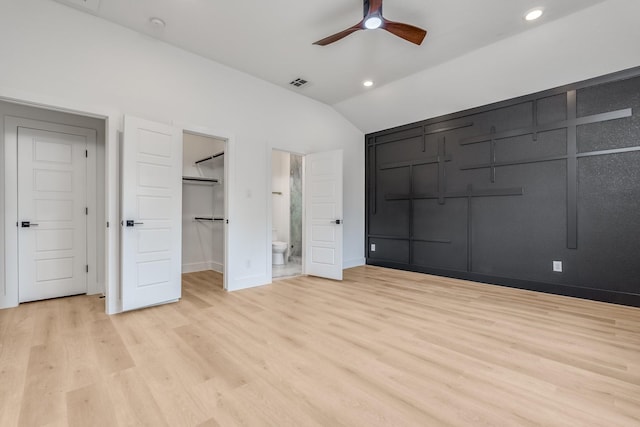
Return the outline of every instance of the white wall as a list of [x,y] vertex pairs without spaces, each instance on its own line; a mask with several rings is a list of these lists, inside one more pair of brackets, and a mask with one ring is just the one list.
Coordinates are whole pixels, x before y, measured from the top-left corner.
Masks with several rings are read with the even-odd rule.
[[183,176],[215,178],[219,180],[219,184],[201,183],[190,181],[183,181],[182,273],[209,270],[223,272],[224,260],[224,222],[217,222],[195,221],[193,217],[224,217],[224,156],[197,164],[194,162],[224,151],[226,141],[185,133],[183,139]]
[[[0,97],[15,97],[54,105],[90,107],[94,111],[109,111],[113,118],[125,113],[167,123],[180,123],[223,130],[232,136],[236,161],[231,167],[233,178],[229,191],[234,197],[230,220],[233,237],[229,244],[231,264],[230,290],[270,283],[267,267],[267,232],[270,238],[271,224],[267,223],[268,167],[272,146],[294,152],[307,153],[342,148],[345,154],[345,228],[344,261],[346,266],[364,262],[364,154],[363,133],[330,107],[224,66],[49,0],[4,0],[0,17],[0,56],[3,65],[0,74]],[[115,145],[116,134],[109,132],[109,146]],[[116,284],[110,283],[111,295],[117,295]],[[110,130],[117,125],[110,120]],[[111,217],[114,224],[120,219]]]
[[[290,243],[290,154],[282,151],[273,150],[272,154],[272,224],[274,229],[277,230],[277,240],[280,241]],[[288,257],[289,252],[285,253]],[[273,194],[274,192],[282,194]]]
[[528,31],[485,47],[435,67],[423,71],[337,104],[333,106],[366,133],[373,132],[528,94],[634,67],[640,65],[640,26],[637,21],[640,14],[640,0],[609,0],[559,20],[542,25]]

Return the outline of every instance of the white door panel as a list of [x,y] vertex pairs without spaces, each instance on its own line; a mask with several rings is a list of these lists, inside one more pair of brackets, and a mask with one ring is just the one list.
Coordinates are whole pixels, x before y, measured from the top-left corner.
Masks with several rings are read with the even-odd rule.
[[182,132],[174,127],[128,116],[125,120],[124,142],[122,150],[122,306],[124,311],[178,300],[181,296],[181,242],[182,188],[181,182],[182,168]]
[[305,156],[305,216],[306,232],[305,255],[305,273],[311,275],[338,280],[342,280],[342,251],[343,233],[342,229],[343,165],[343,155],[341,150],[312,154]]
[[86,293],[87,289],[87,164],[86,151],[89,144],[95,144],[95,132],[79,135],[47,130],[18,127],[18,216],[19,220],[18,247],[19,301],[23,302]]

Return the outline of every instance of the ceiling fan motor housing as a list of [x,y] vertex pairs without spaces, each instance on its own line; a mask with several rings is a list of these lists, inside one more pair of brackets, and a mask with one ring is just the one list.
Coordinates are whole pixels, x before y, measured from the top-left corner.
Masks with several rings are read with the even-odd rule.
[[[364,0],[363,3],[363,15],[366,19],[369,15],[370,7],[370,0]],[[380,2],[380,5],[378,9],[375,14],[376,15],[381,18],[382,16],[382,5]]]

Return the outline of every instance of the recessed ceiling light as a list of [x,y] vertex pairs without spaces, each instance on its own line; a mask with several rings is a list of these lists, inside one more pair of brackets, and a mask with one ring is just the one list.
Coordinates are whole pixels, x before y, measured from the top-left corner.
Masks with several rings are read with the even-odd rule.
[[525,17],[524,15],[525,20],[530,21],[531,21],[535,20],[539,18],[543,15],[543,9],[539,8],[536,8],[526,13]]
[[165,21],[160,18],[156,17],[153,17],[149,19],[149,22],[154,26],[158,28],[164,28],[166,25]]
[[382,21],[380,17],[376,16],[372,16],[368,18],[367,19],[364,24],[367,29],[375,29],[380,27],[382,23]]
[[373,81],[369,80],[367,80],[363,82],[363,86],[368,87],[370,87],[374,85]]

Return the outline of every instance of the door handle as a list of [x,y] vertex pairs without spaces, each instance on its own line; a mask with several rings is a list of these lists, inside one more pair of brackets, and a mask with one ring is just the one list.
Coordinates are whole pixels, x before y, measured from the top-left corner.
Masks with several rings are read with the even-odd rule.
[[40,225],[36,223],[32,223],[29,221],[22,221],[21,223],[21,227],[24,228],[28,228],[36,226]]
[[342,220],[338,219],[330,222],[335,224],[339,225],[342,224]]
[[136,225],[141,225],[145,223],[141,222],[136,222],[133,220],[126,220],[126,226],[129,227],[134,227]]

